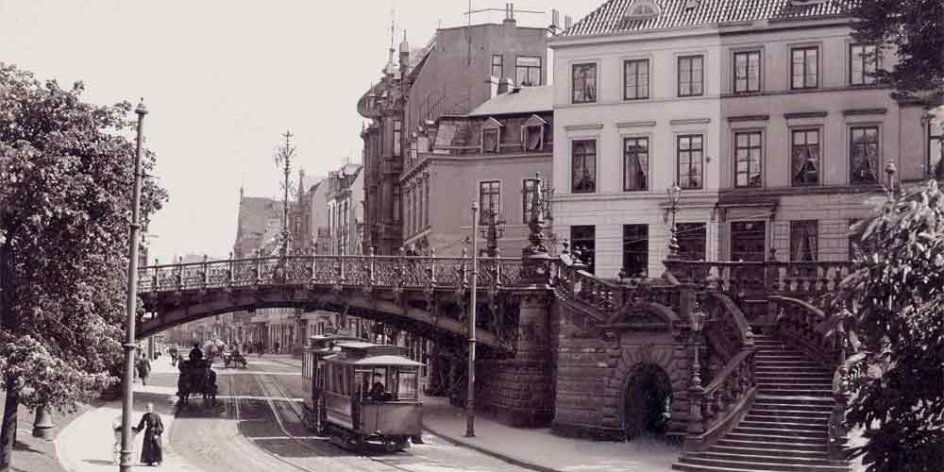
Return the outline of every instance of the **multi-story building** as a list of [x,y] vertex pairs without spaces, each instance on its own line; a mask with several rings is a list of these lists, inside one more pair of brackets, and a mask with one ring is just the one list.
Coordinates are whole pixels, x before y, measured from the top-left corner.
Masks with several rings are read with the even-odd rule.
[[327,224],[328,254],[353,255],[363,254],[363,199],[364,191],[362,165],[348,163],[337,170],[330,172],[322,185],[327,185],[325,196],[327,211]]
[[[478,230],[487,241],[489,230],[495,233],[491,239],[504,256],[518,256],[527,244],[528,226],[533,200],[533,188],[539,175],[550,176],[553,144],[552,89],[548,86],[535,87],[513,87],[488,100],[465,116],[444,116],[426,132],[421,134],[410,150],[401,182],[403,193],[403,233],[406,237],[405,246],[412,252],[427,253],[433,248],[437,255],[459,255],[466,246],[472,229],[470,202],[479,201],[481,226]],[[483,241],[479,248],[487,250],[487,243]]]
[[399,64],[394,61],[395,51],[391,45],[390,58],[381,81],[367,92],[358,102],[358,113],[371,120],[361,135],[364,141],[365,240],[381,254],[394,254],[404,245],[401,178],[405,168],[404,158],[416,134],[444,114],[467,114],[492,97],[502,78],[510,78],[520,85],[540,86],[546,82],[547,29],[518,26],[510,8],[502,24],[482,24],[453,28],[440,28],[426,47],[413,52],[404,38],[399,48]]
[[[876,82],[870,72],[895,61],[891,51],[855,42],[841,5],[823,0],[759,0],[752,2],[717,0],[610,0],[549,43],[554,53],[554,131],[558,144],[554,149],[555,227],[568,233],[573,245],[592,255],[592,265],[599,276],[658,276],[667,253],[673,210],[677,208],[677,238],[682,258],[756,260],[773,256],[781,260],[843,260],[849,255],[848,224],[873,212],[869,200],[882,194],[887,164],[894,164],[896,180],[907,183],[928,175],[927,134],[920,105],[891,100],[888,88]],[[681,189],[676,208],[666,191],[676,183]]]

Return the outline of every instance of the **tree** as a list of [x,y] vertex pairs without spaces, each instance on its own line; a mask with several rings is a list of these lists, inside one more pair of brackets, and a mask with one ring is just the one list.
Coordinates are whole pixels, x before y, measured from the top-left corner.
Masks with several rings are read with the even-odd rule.
[[890,200],[878,217],[857,224],[854,229],[860,236],[864,250],[855,257],[856,270],[844,282],[832,302],[850,309],[841,315],[842,338],[853,353],[847,360],[850,401],[846,419],[850,425],[865,428],[866,445],[853,450],[854,455],[861,456],[871,472],[897,471],[940,471],[944,461],[944,193],[936,181],[930,181]]
[[[76,402],[116,381],[108,369],[121,362],[129,229],[135,145],[128,138],[133,128],[130,103],[98,107],[81,101],[82,83],[65,90],[54,81],[40,82],[30,73],[0,62],[0,318],[0,380],[7,393],[0,437],[0,471],[9,470],[16,431],[16,414],[19,404],[34,408],[44,405],[61,409],[73,408]],[[166,197],[165,191],[146,178],[143,189],[142,211],[145,216],[159,209]],[[154,158],[149,152],[144,163],[145,174],[153,168]]]
[[892,46],[899,62],[889,70],[879,70],[876,75],[879,79],[892,85],[896,90],[894,95],[899,98],[923,98],[929,106],[939,105],[944,97],[944,3],[940,0],[859,0],[843,2],[848,6],[848,13],[855,18],[853,25],[853,35],[857,40],[866,43]]

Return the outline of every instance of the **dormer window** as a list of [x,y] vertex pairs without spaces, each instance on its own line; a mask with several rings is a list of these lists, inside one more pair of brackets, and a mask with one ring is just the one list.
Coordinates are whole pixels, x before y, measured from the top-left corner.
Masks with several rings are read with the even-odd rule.
[[502,125],[501,123],[493,118],[490,118],[482,124],[482,153],[496,153],[500,152],[500,132]]
[[544,130],[547,122],[537,115],[533,115],[522,125],[522,145],[524,150],[529,151],[541,151],[544,147]]
[[658,16],[660,12],[658,5],[653,0],[638,0],[630,5],[627,11],[626,17],[633,20],[643,20],[653,18]]

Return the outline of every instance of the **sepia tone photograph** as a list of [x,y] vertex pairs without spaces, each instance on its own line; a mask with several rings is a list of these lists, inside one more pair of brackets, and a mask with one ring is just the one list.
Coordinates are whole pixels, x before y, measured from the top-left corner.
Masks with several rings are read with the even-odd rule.
[[670,472],[944,472],[944,0],[349,0],[345,2],[220,0],[0,0],[0,472]]

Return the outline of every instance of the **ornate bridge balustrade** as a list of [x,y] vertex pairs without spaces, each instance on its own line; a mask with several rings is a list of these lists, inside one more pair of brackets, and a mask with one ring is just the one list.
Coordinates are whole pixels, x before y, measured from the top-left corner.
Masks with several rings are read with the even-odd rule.
[[[404,326],[421,327],[429,331],[465,337],[467,332],[466,313],[469,289],[473,275],[471,257],[445,258],[441,257],[293,255],[286,257],[265,257],[150,266],[140,269],[138,287],[146,311],[154,315],[141,320],[137,335],[142,336],[185,322],[220,313],[271,307],[329,308]],[[533,290],[532,285],[521,278],[527,273],[521,259],[505,258],[479,258],[477,281],[481,304],[477,326],[479,342],[495,350],[509,350],[515,341],[517,316],[513,292]]]

